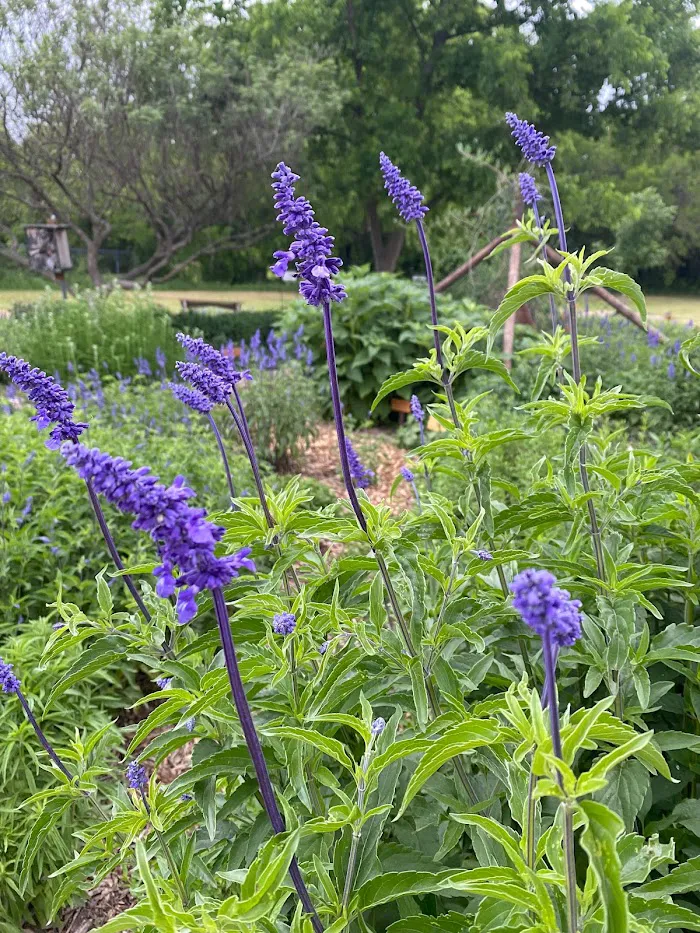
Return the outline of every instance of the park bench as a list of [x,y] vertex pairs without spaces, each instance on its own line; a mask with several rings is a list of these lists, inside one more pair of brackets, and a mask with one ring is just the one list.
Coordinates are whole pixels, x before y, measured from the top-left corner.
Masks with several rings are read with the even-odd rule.
[[208,300],[196,300],[183,298],[180,302],[182,311],[186,312],[193,309],[212,307],[216,308],[220,308],[232,311],[240,311],[242,307],[242,303],[238,301],[232,301],[228,302],[224,301]]

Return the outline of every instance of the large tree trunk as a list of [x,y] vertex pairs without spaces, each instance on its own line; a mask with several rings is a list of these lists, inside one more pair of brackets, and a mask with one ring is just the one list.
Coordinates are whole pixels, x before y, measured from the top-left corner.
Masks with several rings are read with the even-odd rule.
[[375,272],[394,272],[405,240],[405,226],[396,227],[385,239],[382,233],[376,201],[367,202],[366,211],[367,221],[373,253]]
[[86,240],[86,262],[88,274],[94,286],[100,286],[102,283],[102,278],[98,266],[99,246],[102,241],[90,240]]

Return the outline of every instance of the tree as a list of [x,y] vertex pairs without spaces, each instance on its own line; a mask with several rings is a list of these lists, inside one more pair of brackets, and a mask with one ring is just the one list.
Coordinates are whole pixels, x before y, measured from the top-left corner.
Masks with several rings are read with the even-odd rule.
[[[58,7],[49,27],[27,37],[25,18],[18,15],[17,1],[5,17],[6,80],[0,86],[0,193],[25,208],[28,216],[51,212],[68,225],[85,246],[89,276],[99,284],[98,254],[118,219],[126,214],[151,230],[151,251],[124,278],[162,282],[201,256],[249,246],[270,230],[271,220],[266,179],[275,160],[296,151],[308,127],[322,121],[332,106],[332,95],[325,94],[326,107],[315,107],[309,98],[289,98],[286,74],[292,67],[308,85],[323,84],[323,74],[307,54],[262,64],[197,19],[185,18],[169,25],[142,21],[142,4],[109,5],[88,0],[76,0],[69,9]],[[4,255],[19,254],[6,239]]]

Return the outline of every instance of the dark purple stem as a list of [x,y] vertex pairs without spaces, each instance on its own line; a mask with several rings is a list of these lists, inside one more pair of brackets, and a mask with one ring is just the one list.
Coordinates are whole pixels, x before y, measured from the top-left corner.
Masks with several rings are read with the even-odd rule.
[[218,428],[211,414],[207,412],[207,417],[214,433],[216,440],[222,459],[226,475],[230,496],[232,500],[236,496],[229,464],[224,445]]
[[240,400],[237,391],[234,386],[234,390],[242,417],[237,413],[227,398],[226,404],[231,414],[245,448],[251,467],[262,508],[269,528],[273,528],[275,524],[268,506],[258,462],[250,436]]
[[[548,295],[553,334],[555,332],[559,322],[558,315],[553,295],[551,293]],[[543,227],[539,212],[537,205],[537,201],[535,200],[532,205],[532,207],[537,227],[542,231]],[[539,243],[544,244],[544,236],[542,236]]]
[[[552,196],[558,235],[560,251],[564,253],[568,252],[563,215],[557,184],[551,162],[545,166]],[[604,581],[606,577],[601,534],[593,502],[589,495],[587,502],[591,534],[597,569],[598,578]],[[578,338],[576,304],[573,294],[569,292],[568,296],[573,377],[577,384],[581,382],[581,373]],[[586,463],[587,449],[583,443],[579,450],[579,471],[584,492],[589,493],[590,487]],[[570,271],[567,264],[564,271],[566,283],[571,284]],[[619,685],[616,700],[621,700]],[[622,716],[622,710],[618,707],[619,715]]]
[[64,764],[47,739],[32,712],[25,697],[18,687],[16,693],[28,720],[32,726],[41,744],[53,762],[66,777],[72,781],[74,776]]
[[422,221],[418,219],[416,223],[419,238],[423,252],[426,275],[428,283],[431,315],[433,330],[434,343],[437,361],[442,371],[441,375],[443,386],[447,396],[452,418],[456,428],[460,427],[452,388],[448,374],[444,366],[441,347],[440,334],[437,329],[438,321],[432,264],[427,241]]
[[[243,733],[254,767],[264,806],[275,834],[285,832],[285,823],[278,806],[261,746],[255,727],[240,673],[226,605],[223,593],[219,587],[212,591],[218,626],[233,697]],[[300,871],[296,858],[293,858],[289,872],[304,909],[311,917],[312,924],[316,933],[322,933],[324,928],[314,908]]]
[[[103,537],[117,571],[124,571],[124,565],[120,557],[113,539],[108,527],[96,493],[93,488],[90,480],[85,480],[90,500]],[[130,575],[122,574],[124,582],[147,622],[151,622],[151,616]]]

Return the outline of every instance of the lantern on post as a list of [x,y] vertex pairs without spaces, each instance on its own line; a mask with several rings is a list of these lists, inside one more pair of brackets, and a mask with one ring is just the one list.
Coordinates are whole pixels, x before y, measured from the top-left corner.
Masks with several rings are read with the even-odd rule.
[[30,267],[34,270],[41,273],[52,273],[61,286],[63,298],[67,298],[67,285],[64,273],[72,268],[72,262],[68,237],[68,225],[58,223],[53,215],[47,224],[34,224],[25,226],[27,249]]

